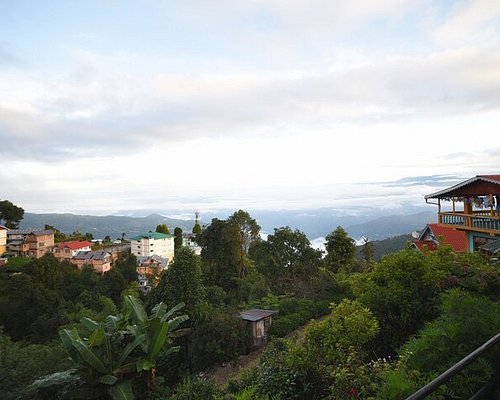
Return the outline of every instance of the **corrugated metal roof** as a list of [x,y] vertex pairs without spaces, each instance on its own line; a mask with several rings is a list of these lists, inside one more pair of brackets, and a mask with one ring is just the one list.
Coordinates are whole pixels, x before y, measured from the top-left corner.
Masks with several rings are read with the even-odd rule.
[[250,309],[252,310],[248,310],[240,312],[240,316],[243,320],[250,321],[254,322],[265,318],[275,314],[277,313],[277,311],[260,309]]
[[494,240],[496,241],[492,241],[484,245],[480,246],[480,250],[484,250],[492,254],[495,254],[500,253],[500,240]]

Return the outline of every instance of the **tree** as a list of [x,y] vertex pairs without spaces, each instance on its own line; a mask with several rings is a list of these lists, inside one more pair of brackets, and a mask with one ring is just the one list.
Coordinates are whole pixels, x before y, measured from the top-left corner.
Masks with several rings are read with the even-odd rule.
[[45,223],[44,229],[47,230],[52,230],[54,233],[54,242],[57,243],[63,242],[66,241],[66,235],[58,229],[53,226],[46,224]]
[[150,297],[150,303],[164,302],[169,307],[181,302],[186,305],[186,310],[189,315],[194,315],[197,305],[204,300],[203,292],[200,262],[199,258],[190,248],[181,248],[177,253],[173,262],[163,274],[157,287],[152,290]]
[[337,272],[341,269],[350,270],[355,258],[356,250],[355,241],[347,235],[347,232],[342,227],[338,226],[336,230],[326,236],[326,241],[325,246],[327,253],[325,260],[327,265],[332,271]]
[[11,202],[7,200],[2,200],[4,201],[0,201],[0,224],[4,225],[10,229],[14,229],[18,227],[19,223],[23,218],[24,213],[24,209],[15,205]]
[[352,280],[352,289],[356,297],[374,313],[380,324],[380,333],[378,337],[377,345],[380,355],[390,355],[426,322],[436,316],[436,308],[441,281],[445,274],[443,271],[439,271],[432,259],[421,253],[410,250],[405,250],[384,257],[381,262],[375,264],[372,271],[364,273]]
[[196,222],[193,227],[192,232],[195,236],[196,237],[201,234],[202,230],[202,228],[199,222]]
[[180,227],[176,227],[174,230],[174,254],[178,254],[177,253],[182,246],[183,244],[183,232],[181,228]]
[[130,253],[126,253],[125,255],[121,255],[116,262],[114,268],[120,272],[127,282],[136,282],[138,277],[137,272],[137,260],[136,256]]
[[156,232],[166,234],[170,234],[170,232],[168,226],[165,224],[161,224],[156,226]]
[[312,248],[310,242],[305,234],[298,230],[293,230],[289,227],[282,227],[274,229],[274,234],[268,236],[267,241],[258,242],[253,245],[251,251],[251,256],[256,264],[257,270],[266,276],[266,278],[273,291],[277,293],[289,293],[304,294],[310,290],[310,281],[319,270],[321,263],[321,251]]

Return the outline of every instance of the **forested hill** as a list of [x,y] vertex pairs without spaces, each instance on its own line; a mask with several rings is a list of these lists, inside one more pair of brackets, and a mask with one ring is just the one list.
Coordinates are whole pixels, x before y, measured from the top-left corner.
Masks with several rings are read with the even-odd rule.
[[[371,242],[373,246],[373,259],[377,261],[384,255],[397,252],[406,248],[408,242],[414,240],[410,234],[404,234],[381,240],[376,240]],[[363,245],[357,247],[357,253],[356,258],[361,259],[364,257],[362,253]]]
[[157,225],[162,224],[167,224],[172,234],[175,227],[179,227],[186,232],[191,232],[194,225],[194,221],[189,221],[169,218],[158,214],[152,214],[145,217],[113,216],[100,216],[50,213],[51,214],[43,214],[25,213],[23,219],[20,224],[20,228],[43,228],[45,224],[51,225],[65,233],[71,233],[75,231],[86,232],[90,233],[96,238],[102,238],[108,235],[113,238],[121,237],[122,233],[126,233],[126,237],[130,237],[150,230],[154,231]]

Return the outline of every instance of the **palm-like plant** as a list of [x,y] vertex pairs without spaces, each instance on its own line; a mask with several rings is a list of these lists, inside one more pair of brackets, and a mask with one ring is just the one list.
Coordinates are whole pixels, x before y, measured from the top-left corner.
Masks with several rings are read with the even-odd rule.
[[78,367],[78,372],[82,379],[94,389],[96,393],[105,390],[113,399],[126,400],[134,398],[132,387],[133,381],[140,377],[146,377],[147,383],[150,387],[155,385],[156,360],[160,353],[173,353],[180,348],[171,346],[171,338],[182,331],[176,328],[188,319],[187,315],[174,316],[185,305],[181,303],[169,310],[164,303],[157,304],[148,317],[141,300],[132,296],[124,296],[124,312],[115,316],[109,315],[104,322],[97,322],[89,318],[83,318],[81,322],[91,333],[88,338],[82,338],[75,328],[71,330],[66,329],[60,330],[60,336],[64,346]]

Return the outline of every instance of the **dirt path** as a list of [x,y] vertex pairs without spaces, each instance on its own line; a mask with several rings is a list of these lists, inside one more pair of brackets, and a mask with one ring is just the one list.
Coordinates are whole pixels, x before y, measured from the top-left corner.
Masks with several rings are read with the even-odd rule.
[[[206,376],[214,381],[218,387],[222,387],[227,383],[229,379],[234,378],[243,370],[251,367],[257,363],[260,357],[268,347],[269,343],[268,343],[258,348],[247,355],[240,356],[238,359],[219,367],[213,368],[207,372]],[[300,335],[308,324],[306,324],[289,333],[285,338],[288,339]],[[319,320],[325,317],[320,317]]]

